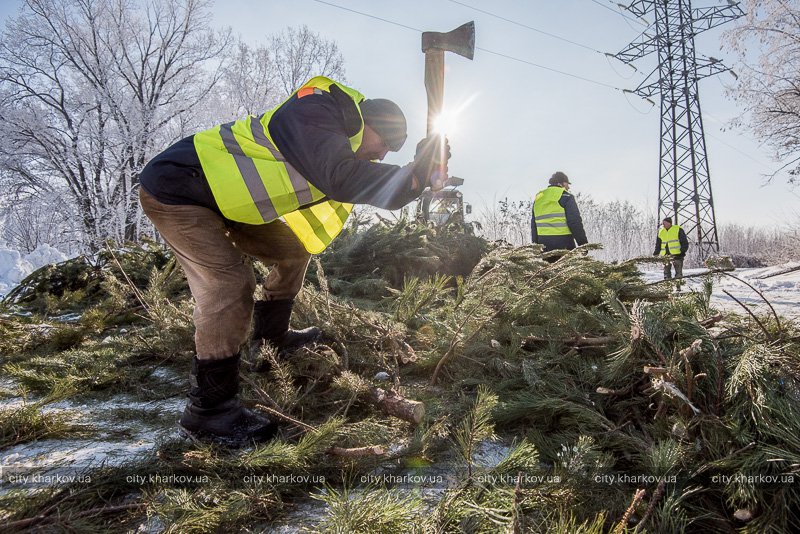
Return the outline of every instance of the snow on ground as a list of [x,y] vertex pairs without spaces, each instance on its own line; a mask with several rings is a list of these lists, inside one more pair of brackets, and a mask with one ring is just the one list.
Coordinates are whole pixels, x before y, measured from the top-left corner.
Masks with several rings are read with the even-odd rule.
[[[739,268],[729,273],[746,282],[762,293],[778,314],[788,318],[800,319],[800,270],[784,272],[800,266],[797,262],[761,268]],[[712,305],[728,311],[747,314],[734,298],[738,300],[757,315],[771,314],[770,309],[758,293],[740,281],[723,274],[714,274],[713,279]],[[684,291],[702,291],[704,277],[694,277],[685,279]],[[659,271],[643,271],[645,279],[651,282],[655,282],[663,278],[663,272]],[[684,269],[684,277],[708,271],[707,269]]]
[[42,244],[29,254],[23,256],[19,251],[11,250],[0,244],[0,297],[6,294],[21,281],[37,269],[45,265],[62,262],[68,259],[66,255],[48,244]]
[[[119,466],[157,449],[159,443],[177,436],[176,422],[186,402],[182,389],[184,379],[168,368],[157,368],[151,376],[160,380],[182,386],[174,397],[152,401],[142,401],[123,393],[104,401],[88,400],[81,402],[68,399],[42,405],[41,412],[48,414],[63,414],[73,425],[84,426],[92,435],[67,439],[43,439],[4,448],[0,453],[0,495],[10,490],[59,485],[84,481],[91,469],[103,466]],[[17,395],[0,400],[0,410],[13,410],[38,400]],[[13,379],[5,377],[0,380],[0,386],[9,391],[20,389]]]
[[[123,394],[105,402],[81,404],[67,400],[47,405],[41,410],[46,413],[61,412],[69,415],[72,423],[89,425],[99,432],[89,438],[67,439],[44,439],[9,447],[0,452],[0,495],[7,490],[66,484],[85,479],[91,469],[103,466],[117,466],[133,461],[138,456],[155,450],[159,442],[177,435],[176,426],[172,423],[165,425],[156,421],[148,423],[131,419],[121,420],[113,415],[116,410],[140,411],[169,418],[173,415],[176,422],[186,400],[180,397],[151,402],[135,401]],[[21,405],[23,399],[15,398],[0,402],[0,407],[12,409]]]

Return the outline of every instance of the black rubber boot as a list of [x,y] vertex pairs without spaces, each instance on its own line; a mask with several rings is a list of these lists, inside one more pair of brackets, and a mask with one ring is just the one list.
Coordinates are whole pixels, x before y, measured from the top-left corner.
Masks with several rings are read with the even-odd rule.
[[244,407],[238,399],[239,383],[239,366],[240,354],[223,359],[211,360],[200,360],[194,356],[190,378],[189,400],[179,422],[182,432],[189,438],[212,442],[231,447],[240,447],[249,443],[266,441],[274,437],[277,431],[277,425],[266,417],[255,413]]
[[293,350],[318,340],[323,332],[317,327],[310,327],[300,330],[288,329],[294,300],[290,299],[266,301],[262,300],[255,302],[253,318],[253,345],[258,345],[261,340],[268,342],[277,349],[279,359],[286,356]]

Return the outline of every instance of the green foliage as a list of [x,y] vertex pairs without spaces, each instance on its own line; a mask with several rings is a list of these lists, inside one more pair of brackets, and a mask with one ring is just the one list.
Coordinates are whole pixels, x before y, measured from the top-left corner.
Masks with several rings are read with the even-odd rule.
[[[298,351],[287,361],[274,361],[269,375],[246,374],[241,396],[247,403],[269,405],[315,429],[287,424],[279,439],[237,452],[185,442],[166,442],[146,465],[132,463],[116,473],[203,474],[210,478],[202,484],[149,483],[141,487],[97,481],[83,499],[56,492],[24,500],[8,498],[12,521],[47,513],[42,525],[65,529],[100,528],[104,514],[79,515],[95,507],[140,504],[141,508],[111,514],[133,531],[145,515],[149,528],[179,531],[261,531],[311,493],[328,508],[319,528],[329,531],[516,532],[603,532],[638,526],[638,532],[718,531],[785,532],[798,530],[798,483],[760,483],[757,476],[797,477],[800,463],[800,332],[792,322],[728,316],[711,330],[702,321],[714,315],[708,282],[701,291],[678,297],[643,281],[634,261],[611,265],[591,259],[583,246],[547,263],[538,247],[511,247],[480,242],[478,257],[466,262],[466,239],[399,222],[351,230],[321,257],[294,306],[293,327],[321,326],[326,344]],[[98,402],[112,392],[134,393],[147,400],[185,394],[185,373],[192,344],[191,302],[181,273],[167,252],[149,245],[104,253],[104,263],[66,266],[30,280],[5,306],[0,328],[3,376],[42,395],[57,387]],[[379,469],[458,470],[450,486],[422,494],[403,487],[354,486],[352,480]],[[385,414],[364,399],[373,385],[425,402],[427,417],[417,428]],[[53,427],[33,421],[51,412],[29,409],[3,430],[8,444],[45,435]],[[514,445],[495,467],[478,468],[477,454],[494,437]],[[381,457],[337,457],[331,447],[360,447],[379,445],[391,452]],[[111,414],[116,424],[129,419],[172,427],[167,413],[151,417],[121,408]],[[254,482],[265,475],[326,476],[324,491],[321,480]],[[73,269],[82,280],[36,294],[36,286],[67,278]],[[633,521],[621,524],[635,490],[645,488],[645,497],[631,508]],[[165,365],[173,368],[181,379],[156,378],[153,369]],[[752,513],[749,522],[733,518],[736,510]],[[646,478],[608,483],[621,475]],[[274,350],[263,348],[261,358],[272,358]]]
[[130,385],[143,375],[143,371],[131,368],[120,354],[111,346],[100,344],[89,347],[60,352],[59,358],[39,356],[6,364],[3,368],[6,375],[13,378],[34,391],[46,392],[56,388],[66,388],[76,391],[100,390],[118,386]]
[[165,533],[202,533],[225,530],[236,527],[259,516],[256,509],[269,503],[274,504],[280,501],[265,487],[256,495],[241,491],[230,491],[226,488],[212,486],[192,491],[185,489],[168,489],[152,497],[148,513],[158,518],[166,526]]
[[0,449],[37,440],[50,439],[84,437],[91,433],[91,427],[85,424],[74,423],[77,413],[63,410],[55,411],[46,411],[47,405],[57,400],[57,397],[49,396],[42,400],[29,403],[24,401],[21,406],[6,408],[0,408]]
[[[547,532],[555,534],[602,534],[606,532],[605,523],[607,519],[605,513],[599,513],[594,518],[586,520],[580,523],[573,513],[569,513],[562,516],[557,517],[554,523],[549,524],[547,528]],[[673,532],[680,532],[677,529]]]
[[405,494],[382,487],[374,487],[368,486],[355,490],[345,487],[340,490],[328,485],[322,492],[311,496],[327,504],[326,516],[318,527],[318,532],[341,534],[357,532],[362,533],[388,534],[397,533],[420,532],[419,521],[423,511],[422,501],[419,496]]
[[491,413],[497,405],[498,401],[497,396],[486,387],[482,386],[478,389],[474,404],[471,409],[458,426],[453,430],[453,438],[457,447],[457,451],[468,467],[469,478],[473,477],[474,454],[477,444],[482,441],[496,439],[491,418]]
[[[392,290],[395,296],[393,306],[394,318],[399,321],[408,324],[420,314],[429,311],[434,305],[441,304],[441,299],[451,278],[447,276],[435,275],[429,279],[423,280],[412,278],[404,280],[402,291]],[[419,325],[419,320],[414,323]]]
[[[339,237],[319,258],[329,278],[337,283],[331,283],[331,290],[349,296],[382,296],[386,285],[392,288],[400,288],[406,279],[413,277],[424,278],[444,275],[449,276],[467,276],[489,246],[484,240],[475,236],[433,229],[401,219],[394,223],[384,220],[359,231],[347,233]],[[376,291],[369,295],[361,285],[368,282]],[[374,287],[377,277],[384,280],[383,287]]]
[[109,247],[103,250],[94,258],[80,256],[55,265],[47,265],[33,272],[8,294],[4,297],[3,302],[8,305],[23,305],[28,309],[42,314],[55,315],[88,308],[98,304],[108,295],[103,286],[105,281],[111,277],[143,289],[147,283],[152,269],[160,270],[166,266],[171,256],[163,247],[151,242],[146,242],[142,245],[132,244],[122,251],[115,251]]

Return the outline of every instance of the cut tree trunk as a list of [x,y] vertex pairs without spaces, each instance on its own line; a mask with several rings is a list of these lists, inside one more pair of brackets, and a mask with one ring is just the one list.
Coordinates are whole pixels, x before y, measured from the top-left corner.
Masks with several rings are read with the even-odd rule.
[[407,399],[398,393],[392,390],[385,390],[375,387],[370,387],[367,394],[365,396],[365,400],[376,406],[387,414],[416,424],[420,423],[425,413],[425,408],[423,403],[418,401]]

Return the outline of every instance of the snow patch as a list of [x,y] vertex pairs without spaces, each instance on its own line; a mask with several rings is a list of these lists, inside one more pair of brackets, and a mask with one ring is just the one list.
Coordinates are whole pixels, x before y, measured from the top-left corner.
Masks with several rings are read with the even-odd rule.
[[0,297],[6,294],[21,281],[37,269],[45,265],[59,263],[70,259],[65,254],[48,244],[42,244],[29,254],[24,256],[18,251],[10,249],[0,244]]
[[[76,403],[68,400],[52,403],[42,408],[45,413],[67,413],[75,423],[88,423],[101,431],[97,436],[87,439],[47,439],[21,444],[7,448],[0,453],[0,465],[4,466],[6,472],[0,479],[0,487],[4,481],[10,483],[1,490],[64,484],[90,474],[90,470],[102,466],[117,466],[133,461],[138,457],[153,452],[161,441],[176,434],[175,424],[146,423],[133,418],[124,421],[113,418],[112,410],[126,409],[161,415],[174,413],[176,422],[185,402],[185,398],[173,398],[148,402],[136,401],[125,395],[119,395],[105,402]],[[3,409],[14,409],[22,406],[24,400],[16,398],[1,402]],[[129,439],[121,440],[113,434],[121,431],[131,434]]]
[[[712,306],[741,314],[746,313],[736,300],[749,307],[756,314],[771,314],[771,311],[760,295],[741,281],[746,282],[762,293],[779,315],[794,319],[800,318],[800,270],[791,270],[798,267],[796,261],[773,266],[760,268],[739,268],[729,273],[743,281],[721,274],[713,274]],[[703,276],[688,278],[683,281],[683,291],[703,291]],[[663,278],[662,271],[641,271],[646,282],[657,282]],[[708,269],[684,269],[684,276],[693,275],[705,272]]]

